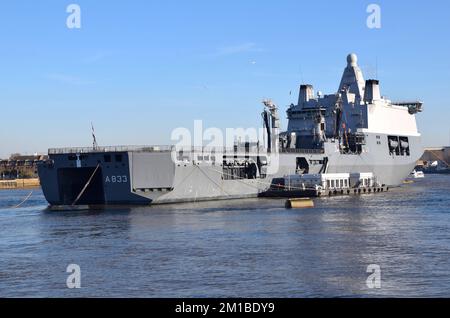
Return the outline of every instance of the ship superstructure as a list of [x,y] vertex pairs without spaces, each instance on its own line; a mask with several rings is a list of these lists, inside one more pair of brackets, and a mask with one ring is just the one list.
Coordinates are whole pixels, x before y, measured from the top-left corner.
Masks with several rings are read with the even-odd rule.
[[392,148],[397,148],[396,142],[401,146],[399,152],[408,152],[408,136],[420,136],[417,130],[416,122],[414,114],[422,110],[422,102],[407,102],[395,103],[381,96],[379,82],[378,80],[364,80],[362,73],[357,64],[357,58],[355,54],[350,54],[347,58],[348,64],[344,71],[340,85],[337,93],[323,96],[319,93],[316,98],[312,85],[301,85],[297,105],[291,104],[287,112],[289,121],[287,132],[282,135],[283,144],[285,148],[323,149],[325,141],[334,140],[340,140],[340,149],[342,153],[361,153],[364,140],[364,134],[371,133],[387,134],[392,135],[390,139]]
[[45,197],[51,205],[142,204],[181,202],[232,198],[255,197],[267,191],[275,179],[291,175],[338,173],[371,173],[375,184],[393,186],[400,184],[410,173],[423,152],[415,117],[416,113],[422,111],[422,102],[393,102],[381,96],[379,82],[371,79],[365,81],[354,54],[350,54],[337,92],[329,95],[315,94],[311,85],[301,85],[297,104],[288,106],[287,115],[289,120],[287,130],[280,133],[280,123],[277,107],[270,101],[264,101],[263,121],[266,131],[264,141],[239,143],[231,148],[178,148],[174,146],[153,147],[108,147],[49,149],[49,161],[40,165],[38,169]]

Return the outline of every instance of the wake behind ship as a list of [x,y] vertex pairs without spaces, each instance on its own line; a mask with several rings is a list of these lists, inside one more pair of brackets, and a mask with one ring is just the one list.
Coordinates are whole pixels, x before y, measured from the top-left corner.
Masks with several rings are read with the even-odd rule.
[[415,114],[422,111],[422,102],[393,102],[381,96],[378,80],[365,80],[357,62],[357,55],[350,54],[337,92],[329,95],[314,94],[312,85],[301,85],[297,105],[291,104],[287,109],[288,121],[287,131],[279,133],[280,124],[277,106],[266,100],[263,115],[265,134],[264,142],[253,142],[237,143],[231,148],[180,148],[173,146],[67,148],[61,149],[48,149],[49,160],[37,166],[44,195],[51,206],[104,205],[140,205],[234,198],[256,197],[266,192],[276,180],[290,176],[304,176],[314,174],[371,174],[371,183],[383,186],[397,186],[411,173],[422,153],[421,136],[417,129]]

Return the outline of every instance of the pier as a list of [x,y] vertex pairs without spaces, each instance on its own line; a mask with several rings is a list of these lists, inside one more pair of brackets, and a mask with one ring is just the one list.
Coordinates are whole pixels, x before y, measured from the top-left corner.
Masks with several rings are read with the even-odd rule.
[[298,189],[294,190],[286,189],[269,189],[268,191],[261,195],[262,197],[281,198],[298,198],[321,197],[327,197],[349,195],[355,195],[374,194],[381,193],[389,191],[389,187],[385,186],[378,186],[374,187],[362,187],[358,188],[336,189]]
[[4,180],[0,180],[0,190],[13,189],[25,189],[36,188],[40,186],[40,183],[38,178],[30,178],[28,179],[24,179]]
[[318,197],[345,195],[353,195],[372,194],[386,192],[390,189],[385,185],[381,185],[376,181],[376,177],[371,173],[333,173],[331,174],[315,174],[293,175],[289,175],[282,178],[278,178],[274,179],[269,190],[262,194],[263,197],[282,197],[295,198]]

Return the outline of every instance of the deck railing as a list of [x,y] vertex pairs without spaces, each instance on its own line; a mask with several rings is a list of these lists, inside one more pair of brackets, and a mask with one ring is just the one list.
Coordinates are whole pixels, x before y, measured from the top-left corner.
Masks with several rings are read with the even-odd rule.
[[284,149],[280,149],[280,152],[283,153],[291,153],[308,154],[322,154],[324,153],[324,149],[296,149],[286,148]]
[[128,151],[137,152],[158,152],[171,151],[173,146],[106,146],[104,147],[80,147],[58,148],[51,148],[47,151],[49,155],[56,154],[74,154],[93,153],[97,153],[120,152],[130,152]]
[[[201,152],[210,153],[216,152],[229,153],[233,153],[237,152],[242,153],[246,152],[253,153],[265,153],[268,151],[262,146],[253,145],[247,148],[245,146],[231,147],[187,147],[168,145],[164,145],[162,146],[118,146],[92,147],[80,147],[58,148],[52,148],[48,150],[48,155],[63,154],[75,154],[98,153],[121,152],[168,152],[177,151],[203,153]],[[320,154],[324,153],[324,149],[294,149],[288,148],[282,149],[280,146],[279,153]]]
[[93,147],[81,147],[59,148],[52,148],[48,150],[48,155],[61,154],[74,154],[97,153],[120,152],[170,152],[174,151],[193,152],[221,152],[225,153],[242,152],[265,152],[265,148],[261,146],[251,146],[247,149],[245,146],[231,147],[188,147],[168,145],[162,146],[119,146]]

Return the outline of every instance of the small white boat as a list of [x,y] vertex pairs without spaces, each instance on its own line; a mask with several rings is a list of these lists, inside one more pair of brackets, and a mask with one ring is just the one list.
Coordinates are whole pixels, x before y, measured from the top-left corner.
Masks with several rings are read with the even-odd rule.
[[425,176],[423,172],[421,171],[419,171],[413,170],[411,174],[411,177],[416,179],[420,178],[424,178]]

